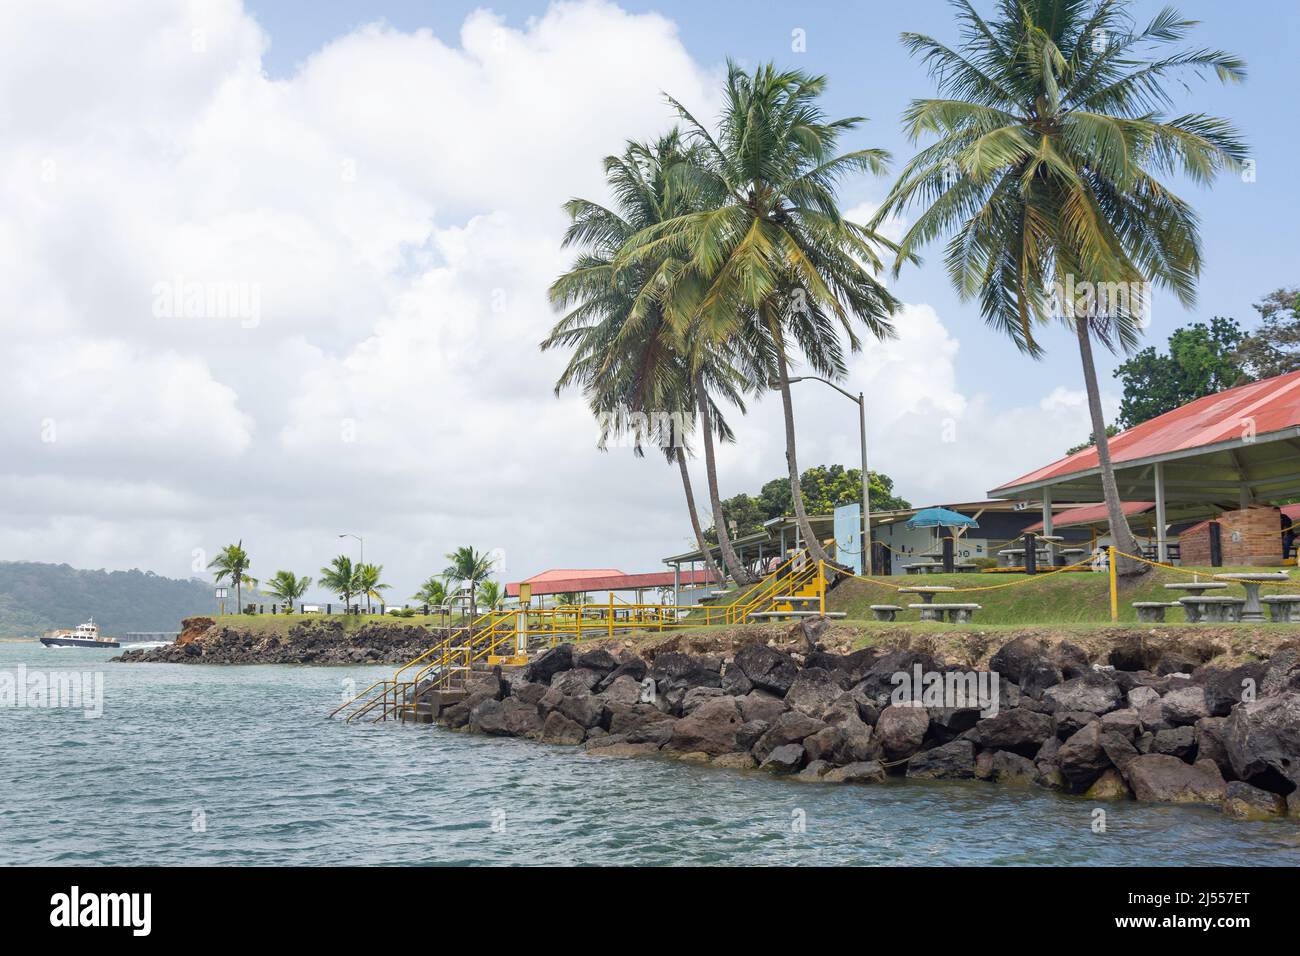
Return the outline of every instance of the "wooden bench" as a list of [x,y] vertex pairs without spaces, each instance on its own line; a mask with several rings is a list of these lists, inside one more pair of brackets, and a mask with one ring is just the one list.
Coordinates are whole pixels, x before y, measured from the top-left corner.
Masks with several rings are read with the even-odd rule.
[[1269,595],[1261,598],[1261,603],[1267,605],[1270,613],[1271,621],[1278,623],[1300,623],[1300,595]]
[[1137,611],[1137,615],[1139,623],[1164,623],[1166,609],[1180,606],[1178,602],[1166,602],[1140,601],[1132,603],[1132,607]]
[[1183,607],[1188,623],[1221,623],[1240,622],[1246,599],[1223,596],[1188,596],[1179,599],[1179,604]]
[[891,605],[871,605],[870,608],[876,621],[880,621],[895,622],[897,613],[903,609],[901,606],[889,604]]
[[966,623],[971,621],[974,611],[981,610],[983,606],[976,604],[952,604],[923,603],[909,605],[909,608],[920,611],[920,621],[945,621],[945,616],[950,623]]

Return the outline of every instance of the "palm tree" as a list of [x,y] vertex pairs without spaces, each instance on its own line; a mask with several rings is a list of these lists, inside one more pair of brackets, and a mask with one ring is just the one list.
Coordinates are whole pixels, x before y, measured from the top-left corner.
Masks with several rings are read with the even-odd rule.
[[381,600],[383,591],[390,589],[390,585],[381,582],[383,566],[372,564],[359,564],[356,569],[356,576],[358,591],[366,597],[368,614],[372,609],[371,599]]
[[447,589],[444,581],[438,574],[429,577],[421,586],[412,599],[426,605],[435,606],[445,605],[447,601]]
[[267,593],[287,603],[290,610],[306,593],[312,582],[312,578],[305,576],[299,578],[292,571],[278,570],[267,583]]
[[687,189],[702,198],[703,207],[644,230],[616,261],[620,268],[671,255],[688,259],[690,268],[677,270],[676,286],[684,275],[706,283],[688,333],[694,341],[709,343],[708,349],[729,345],[762,357],[771,382],[781,390],[787,458],[794,514],[814,559],[828,559],[807,519],[799,478],[789,368],[796,345],[814,370],[833,380],[846,372],[838,331],[845,331],[851,350],[862,347],[853,325],[856,318],[877,339],[894,334],[889,318],[900,304],[873,275],[881,266],[876,247],[896,248],[872,229],[843,219],[834,190],[841,176],[855,172],[884,173],[889,155],[875,148],[836,154],[839,136],[861,125],[861,117],[827,120],[818,102],[827,85],[824,77],[762,65],[752,76],[730,63],[718,135],[711,134],[684,106],[671,99],[688,128],[694,162],[679,167]]
[[478,598],[487,609],[493,610],[504,601],[506,596],[504,587],[498,581],[482,581],[478,586]]
[[[950,232],[945,258],[950,279],[964,300],[978,297],[985,322],[1008,335],[1020,350],[1036,358],[1043,353],[1034,329],[1054,317],[1064,321],[1077,338],[1112,539],[1122,552],[1137,553],[1115,481],[1092,351],[1093,337],[1111,350],[1131,350],[1138,338],[1148,283],[1170,289],[1186,307],[1192,305],[1201,264],[1197,214],[1157,177],[1182,173],[1200,184],[1246,160],[1246,148],[1230,122],[1201,114],[1167,117],[1163,111],[1173,104],[1165,82],[1180,73],[1213,70],[1224,83],[1245,78],[1244,62],[1221,51],[1177,47],[1195,24],[1167,7],[1144,28],[1136,31],[1127,0],[1000,0],[997,18],[987,22],[964,0],[955,5],[964,41],[957,51],[926,35],[904,33],[902,42],[929,65],[943,99],[915,99],[904,115],[913,142],[930,133],[939,139],[912,158],[875,220],[911,205],[924,207],[900,244],[905,255]],[[1061,302],[1060,290],[1086,281],[1091,289],[1142,289],[1143,295],[1108,296],[1106,301]]]
[[472,546],[463,546],[445,556],[452,563],[445,569],[443,576],[446,580],[467,588],[470,600],[470,619],[471,623],[477,616],[477,592],[479,583],[489,577],[493,569],[493,558],[489,553],[476,551]]
[[601,448],[613,434],[633,432],[637,455],[644,440],[655,440],[679,470],[696,541],[710,572],[721,581],[697,512],[687,464],[689,433],[698,411],[705,436],[705,460],[720,549],[729,572],[742,584],[749,580],[746,570],[736,556],[723,520],[712,439],[735,440],[713,396],[717,394],[744,411],[740,393],[745,377],[733,369],[720,351],[701,355],[692,363],[688,358],[689,342],[666,313],[683,300],[690,284],[677,283],[678,302],[666,301],[661,289],[681,263],[672,259],[649,261],[616,272],[612,263],[622,248],[635,234],[691,208],[692,193],[669,186],[673,167],[689,160],[675,129],[653,143],[628,143],[622,155],[605,158],[606,180],[616,200],[614,209],[581,198],[565,204],[571,219],[563,244],[584,246],[571,270],[556,280],[550,292],[554,306],[569,309],[542,345],[543,350],[563,345],[573,354],[556,387],[557,394],[570,385],[581,387],[602,424]]
[[351,608],[353,596],[362,590],[358,576],[358,568],[353,566],[350,558],[345,555],[338,555],[329,566],[321,569],[318,583],[332,593],[337,594],[343,601],[346,608]]
[[249,555],[242,547],[242,538],[238,543],[226,546],[208,565],[208,569],[216,569],[215,580],[218,584],[227,579],[237,588],[237,606],[242,612],[242,583],[247,582],[256,588],[258,581],[247,574],[250,563]]

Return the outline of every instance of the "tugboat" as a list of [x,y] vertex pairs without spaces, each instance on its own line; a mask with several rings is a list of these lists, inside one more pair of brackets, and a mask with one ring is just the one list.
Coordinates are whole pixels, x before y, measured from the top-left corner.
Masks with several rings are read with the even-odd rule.
[[117,648],[121,644],[116,640],[100,635],[99,627],[94,623],[93,618],[87,622],[79,625],[74,629],[52,631],[40,639],[42,644],[48,647]]

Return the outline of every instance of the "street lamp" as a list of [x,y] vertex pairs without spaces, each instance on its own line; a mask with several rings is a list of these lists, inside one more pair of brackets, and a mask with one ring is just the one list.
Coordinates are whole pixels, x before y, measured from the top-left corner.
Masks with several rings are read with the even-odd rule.
[[360,544],[359,564],[364,564],[364,542],[362,537],[353,533],[339,533],[338,538],[349,537],[355,538]]
[[865,419],[865,395],[860,391],[856,397],[833,382],[817,376],[798,376],[789,378],[790,384],[806,380],[818,381],[829,386],[859,406],[860,420],[861,464],[863,523],[863,565],[865,574],[869,576],[873,574],[871,538],[871,516],[869,500],[869,481]]

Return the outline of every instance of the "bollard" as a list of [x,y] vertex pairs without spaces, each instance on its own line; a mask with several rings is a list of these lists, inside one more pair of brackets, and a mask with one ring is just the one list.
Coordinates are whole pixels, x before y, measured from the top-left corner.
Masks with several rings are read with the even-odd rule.
[[1221,529],[1220,523],[1216,521],[1213,521],[1208,524],[1209,541],[1210,561],[1211,567],[1222,567]]
[[953,573],[954,569],[954,541],[950,534],[942,539],[942,569],[944,573]]
[[1035,536],[1031,533],[1026,533],[1023,539],[1025,551],[1024,568],[1026,574],[1033,575],[1037,573],[1036,543]]

